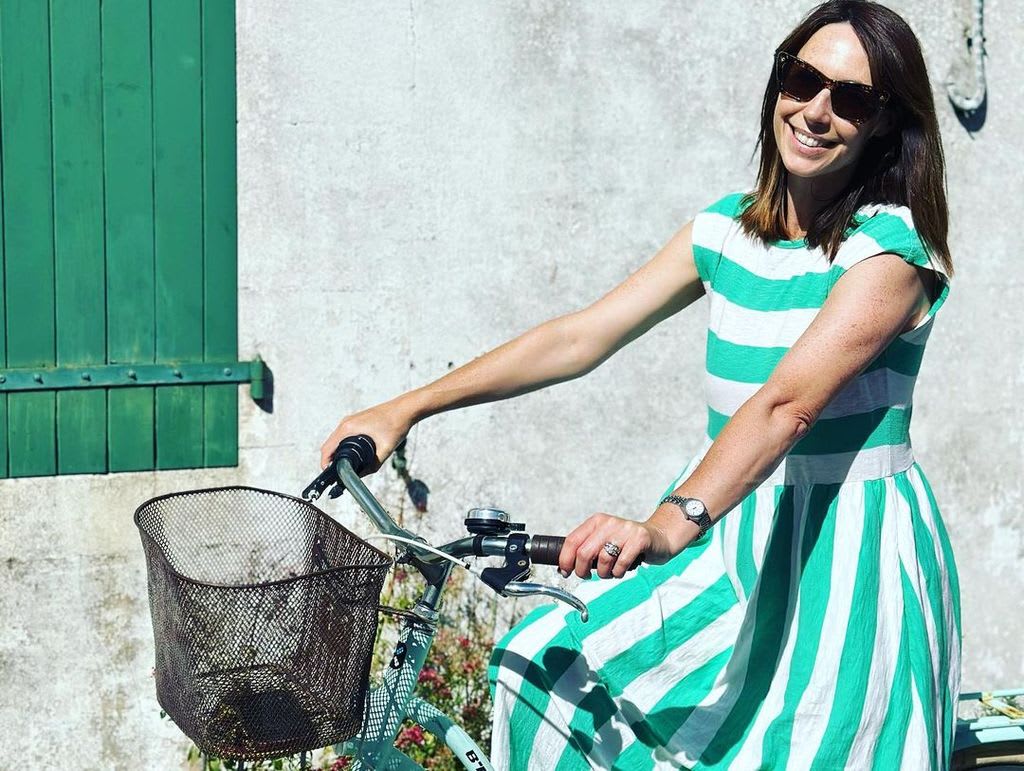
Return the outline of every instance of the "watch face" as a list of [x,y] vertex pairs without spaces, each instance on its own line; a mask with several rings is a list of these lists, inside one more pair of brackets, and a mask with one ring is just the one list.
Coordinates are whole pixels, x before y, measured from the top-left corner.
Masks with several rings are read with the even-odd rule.
[[692,517],[698,517],[705,512],[705,506],[701,501],[694,499],[689,499],[685,505],[685,512]]

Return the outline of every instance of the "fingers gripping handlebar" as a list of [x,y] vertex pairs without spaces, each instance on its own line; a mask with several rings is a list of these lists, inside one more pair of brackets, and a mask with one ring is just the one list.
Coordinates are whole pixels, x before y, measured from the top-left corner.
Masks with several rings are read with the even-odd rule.
[[367,435],[358,435],[344,438],[332,455],[331,462],[315,480],[302,491],[302,498],[309,500],[317,500],[327,488],[333,486],[330,493],[330,498],[338,498],[344,491],[344,486],[340,481],[338,473],[338,463],[342,460],[348,461],[356,475],[361,475],[374,468],[378,462],[375,441]]
[[360,476],[374,468],[377,464],[376,445],[373,439],[367,435],[357,435],[342,440],[332,457],[332,461],[335,465],[341,459],[347,460],[356,474]]
[[[566,539],[562,536],[534,535],[530,538],[529,549],[529,555],[533,563],[558,566],[562,547]],[[643,553],[630,566],[627,570],[633,570],[640,566],[645,558]],[[595,558],[591,567],[597,569],[597,559]]]
[[565,540],[563,536],[533,535],[530,540],[529,551],[530,557],[532,561],[538,564],[549,565],[558,565],[560,553]]

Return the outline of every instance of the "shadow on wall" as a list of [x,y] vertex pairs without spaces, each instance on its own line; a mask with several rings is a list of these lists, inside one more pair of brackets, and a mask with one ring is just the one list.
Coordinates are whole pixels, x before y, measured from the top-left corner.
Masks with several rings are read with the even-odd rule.
[[258,399],[252,399],[261,410],[269,414],[273,414],[274,382],[274,376],[272,368],[264,361],[262,365],[263,369],[262,396]]

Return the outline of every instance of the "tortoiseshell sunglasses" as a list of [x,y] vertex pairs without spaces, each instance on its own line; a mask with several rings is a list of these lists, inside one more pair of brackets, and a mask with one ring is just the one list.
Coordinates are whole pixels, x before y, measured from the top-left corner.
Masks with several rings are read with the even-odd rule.
[[808,63],[784,51],[777,51],[775,58],[775,73],[779,90],[786,96],[800,102],[810,101],[823,89],[827,88],[831,93],[832,111],[836,116],[856,124],[860,124],[874,117],[888,101],[889,95],[885,92],[868,85],[852,81],[833,81]]

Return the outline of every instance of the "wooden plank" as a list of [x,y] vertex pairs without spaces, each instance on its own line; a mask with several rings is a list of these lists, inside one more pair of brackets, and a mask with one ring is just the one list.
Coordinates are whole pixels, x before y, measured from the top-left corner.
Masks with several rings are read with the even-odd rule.
[[[106,363],[106,347],[104,231],[104,198],[100,61],[100,4],[78,0],[51,0],[50,7],[54,189],[53,194],[56,306],[56,359],[59,367]],[[78,391],[63,391],[56,394],[58,473],[102,473],[107,471],[106,391],[100,388]]]
[[[237,358],[237,260],[235,14],[234,1],[205,0],[203,10],[203,175],[204,185],[203,206],[205,275],[204,280],[204,355],[207,360],[233,360]],[[209,466],[235,466],[238,462],[238,387],[234,385],[204,386],[204,465]]]
[[7,407],[7,394],[0,394],[0,479],[4,478],[8,476],[7,438],[8,432]]
[[[6,341],[7,333],[6,324],[5,281],[4,277],[5,269],[3,226],[4,219],[3,194],[3,169],[2,152],[0,152],[0,366],[6,366],[7,360]],[[8,453],[7,398],[7,394],[0,394],[0,479],[8,477]],[[0,83],[2,83],[3,39],[3,9],[0,3]]]
[[[5,0],[0,7],[0,50],[3,62],[0,85],[2,121],[3,182],[7,361],[11,367],[53,366],[55,362],[53,232],[49,36],[48,4],[37,0]],[[7,419],[9,466],[10,476],[50,475],[56,473],[55,400],[53,392],[9,394]]]
[[[108,354],[109,363],[142,363],[155,361],[152,78],[150,67],[150,5],[133,0],[104,0],[102,7],[102,60],[106,218]],[[145,470],[155,468],[154,420],[154,387],[110,389],[108,393],[109,471]]]
[[[153,81],[156,296],[156,354],[159,361],[202,361],[203,352],[203,311],[201,99],[201,17],[199,0],[154,0],[152,4],[152,39]],[[201,387],[158,387],[156,393],[156,459],[158,468],[183,468],[203,466],[203,395]]]

